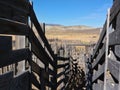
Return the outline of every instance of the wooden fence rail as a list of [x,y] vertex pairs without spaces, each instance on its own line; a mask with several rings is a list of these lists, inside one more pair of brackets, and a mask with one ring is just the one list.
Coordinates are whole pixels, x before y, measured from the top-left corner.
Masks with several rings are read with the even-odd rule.
[[[120,70],[119,66],[120,62],[119,63],[120,57],[119,59],[120,52],[119,54],[120,46],[120,1],[118,0],[114,0],[114,2],[112,8],[110,10],[110,14],[109,31],[109,37],[108,52],[108,56],[107,54],[108,62],[107,73],[106,75],[105,72],[105,65],[106,56],[105,58],[106,48],[106,34],[107,22],[108,24],[107,20],[106,20],[102,31],[99,39],[93,52],[93,53],[86,62],[89,70],[87,74],[88,75],[87,78],[89,82],[87,84],[87,90],[104,90],[103,86],[105,85],[105,78],[104,80],[105,74],[106,76],[107,82],[105,88],[106,86],[106,90],[118,90],[120,89],[119,84],[120,86]],[[91,75],[93,76],[88,76]]]
[[[10,90],[27,90],[36,89],[43,90],[47,90],[48,88],[52,90],[56,90],[61,83],[64,82],[64,86],[60,89],[62,90],[65,89],[65,85],[67,82],[69,77],[68,77],[70,69],[69,65],[69,58],[59,57],[55,55],[50,46],[46,37],[43,29],[40,25],[36,17],[33,7],[29,1],[30,0],[1,0],[0,3],[0,36],[0,42],[1,40],[0,49],[0,70],[2,70],[2,74],[0,76],[0,90],[8,90],[10,87]],[[25,43],[24,48],[14,49],[13,51],[13,48],[15,48],[13,41],[13,37],[18,37],[20,36],[24,36],[25,38],[20,42],[18,43],[20,44],[24,43],[24,39],[25,39]],[[25,68],[24,72],[19,72],[22,74],[17,75],[18,71],[18,66],[21,61],[25,61],[22,63]],[[57,73],[59,68],[63,68],[65,70],[61,71],[63,72]],[[58,61],[63,61],[66,63],[58,65]],[[7,68],[7,72],[5,73],[3,68]],[[64,75],[64,78],[59,78]],[[30,26],[29,22],[30,23],[32,24]],[[36,58],[34,60],[33,56],[34,57]],[[34,26],[35,28],[32,27]],[[59,81],[57,80],[60,79]]]

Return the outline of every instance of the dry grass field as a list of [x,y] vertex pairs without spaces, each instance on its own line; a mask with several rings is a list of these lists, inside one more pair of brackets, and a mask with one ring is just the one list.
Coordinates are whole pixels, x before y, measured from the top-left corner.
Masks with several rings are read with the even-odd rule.
[[53,39],[66,40],[79,41],[87,43],[92,43],[93,41],[93,43],[97,41],[99,37],[100,29],[99,28],[95,28],[84,26],[46,26],[46,37],[49,39]]

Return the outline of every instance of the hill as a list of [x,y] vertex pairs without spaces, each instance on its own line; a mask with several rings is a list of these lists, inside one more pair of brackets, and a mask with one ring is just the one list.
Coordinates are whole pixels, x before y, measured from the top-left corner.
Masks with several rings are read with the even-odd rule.
[[100,29],[101,28],[95,28],[87,26],[77,25],[79,26],[70,26],[56,25],[52,25],[48,24],[50,25],[46,25],[46,35],[48,39],[55,39],[64,40],[79,41],[85,43],[89,43],[93,42],[93,43],[97,41],[99,37]]

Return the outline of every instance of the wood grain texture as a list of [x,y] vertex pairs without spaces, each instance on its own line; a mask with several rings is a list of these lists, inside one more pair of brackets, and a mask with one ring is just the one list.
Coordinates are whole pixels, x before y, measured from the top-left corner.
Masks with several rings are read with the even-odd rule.
[[[105,53],[105,44],[104,44],[101,50],[100,51],[100,52],[93,63],[92,64],[92,68],[96,68],[94,67],[98,65],[99,62],[100,64],[101,60],[102,60],[103,63],[105,60],[105,58],[102,57],[106,54]],[[104,58],[103,59],[103,60],[101,59]]]
[[106,26],[107,22],[105,20],[105,23],[103,27],[103,29],[100,35],[99,39],[93,52],[92,58],[94,59],[95,58],[98,51],[99,51],[99,47],[100,49],[102,45],[102,40],[103,40],[106,33]]
[[[26,35],[27,37],[29,30],[29,28],[26,24],[12,20],[4,18],[1,18],[0,16],[0,25],[1,31],[0,29],[0,34],[7,34],[20,35]],[[14,28],[14,29],[13,30],[13,28]]]
[[19,62],[23,60],[29,60],[30,53],[29,49],[19,49],[21,50],[16,50],[5,53],[1,54],[0,57],[0,68],[4,66],[7,66],[11,64]]
[[120,11],[120,1],[119,0],[115,0],[115,1],[110,11],[110,23],[112,23],[112,22],[116,17]]
[[30,86],[29,88],[30,84],[30,74],[27,70],[26,72],[23,72],[23,73],[19,75],[14,78],[13,79],[11,83],[10,88],[9,90],[30,90]]
[[96,79],[97,80],[104,72],[104,69],[105,65],[104,64],[97,70],[99,71],[97,71],[93,74],[93,78],[92,80],[94,83]]
[[32,7],[33,6],[30,6],[31,12],[30,16],[31,20],[34,24],[37,31],[40,37],[44,43],[45,46],[49,52],[52,57],[55,58],[54,54],[48,42],[47,38],[46,38],[42,29],[38,21],[34,11]]
[[116,30],[110,34],[109,37],[109,45],[111,46],[116,45],[120,45],[120,30]]
[[118,81],[119,81],[119,73],[118,75],[119,71],[120,62],[119,62],[115,60],[111,60],[109,57],[108,68],[109,69],[112,76]]
[[10,72],[6,73],[2,75],[0,75],[0,90],[9,90],[9,89],[11,85],[10,83],[12,82],[13,78],[13,72]]
[[40,89],[40,85],[41,86],[35,75],[32,73],[31,74],[31,79],[32,83],[36,88]]

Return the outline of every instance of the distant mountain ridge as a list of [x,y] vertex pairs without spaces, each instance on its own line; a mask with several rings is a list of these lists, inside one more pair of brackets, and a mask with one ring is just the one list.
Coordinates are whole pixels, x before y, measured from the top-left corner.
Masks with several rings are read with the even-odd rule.
[[56,24],[44,24],[47,26],[62,26],[64,25]]
[[46,35],[48,39],[55,39],[73,41],[85,43],[89,43],[94,42],[94,43],[98,40],[100,32],[100,28],[96,28],[84,25],[80,25],[66,26],[61,25],[57,24],[46,24],[46,28],[45,26],[46,31]]
[[94,29],[96,28],[84,25],[79,25],[67,26],[56,24],[46,24],[46,30],[89,30]]

